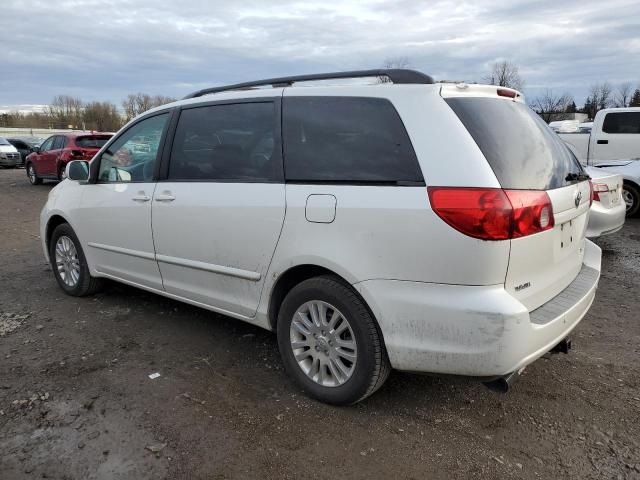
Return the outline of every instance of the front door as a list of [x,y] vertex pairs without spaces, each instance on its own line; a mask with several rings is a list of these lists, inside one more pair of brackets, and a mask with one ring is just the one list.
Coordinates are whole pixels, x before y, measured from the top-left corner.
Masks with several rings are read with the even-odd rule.
[[[151,201],[155,186],[154,174],[170,113],[164,113],[140,120],[115,138],[96,161],[99,165],[96,177],[84,187],[79,210],[77,227],[90,263],[99,273],[135,284],[162,290],[162,283],[155,257],[151,226]],[[146,149],[138,148],[144,138]]]
[[265,277],[279,237],[285,215],[285,196],[280,139],[279,103],[280,98],[230,104],[209,105],[183,109],[177,125],[165,180],[158,181],[153,200],[153,233],[157,259],[166,291],[215,308],[222,312],[247,317],[255,315]]
[[592,157],[594,165],[603,161],[634,158],[640,158],[640,111],[622,111],[620,112],[610,112],[605,115],[602,127],[602,132],[598,133],[595,143],[592,147]]
[[51,176],[52,165],[55,161],[55,156],[53,152],[54,145],[57,140],[58,136],[53,136],[44,141],[40,148],[35,161],[35,167],[36,171],[39,176]]

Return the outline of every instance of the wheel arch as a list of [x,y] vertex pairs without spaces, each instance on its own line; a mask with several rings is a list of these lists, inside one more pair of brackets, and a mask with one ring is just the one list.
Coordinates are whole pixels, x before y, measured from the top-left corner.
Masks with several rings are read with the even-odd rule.
[[275,331],[280,307],[284,299],[291,289],[300,283],[310,278],[325,275],[329,275],[335,278],[353,291],[363,303],[373,318],[381,338],[383,338],[381,330],[377,319],[372,309],[357,289],[353,288],[352,283],[335,271],[327,267],[311,263],[306,263],[293,266],[288,269],[281,274],[274,283],[270,291],[267,315],[270,329]]
[[45,232],[45,243],[48,251],[50,247],[50,242],[52,234],[56,227],[62,224],[66,223],[71,225],[69,221],[60,214],[53,214],[48,220],[46,225]]

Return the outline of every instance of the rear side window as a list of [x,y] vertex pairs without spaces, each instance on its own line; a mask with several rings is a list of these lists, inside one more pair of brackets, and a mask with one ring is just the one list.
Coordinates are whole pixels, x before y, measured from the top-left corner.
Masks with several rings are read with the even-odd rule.
[[603,132],[611,134],[640,134],[640,112],[617,112],[606,114],[603,124]]
[[283,109],[283,134],[286,180],[291,181],[363,183],[369,182],[423,184],[423,179],[416,156],[407,133],[398,114],[392,104],[387,99],[347,97],[285,97]]
[[52,150],[56,150],[64,148],[66,145],[67,141],[66,137],[60,136],[55,137],[55,138]]
[[523,103],[491,98],[447,98],[446,101],[457,115],[477,144],[493,170],[501,186],[508,189],[548,190],[566,186],[572,182],[566,180],[568,173],[582,173],[581,165],[555,132],[554,133],[539,116]]
[[191,108],[182,111],[176,130],[171,155],[168,179],[173,180],[210,181],[265,182],[282,181],[282,164],[280,150],[279,134],[276,130],[277,123],[276,110],[273,102],[225,104]]
[[76,137],[75,142],[76,146],[84,148],[96,148],[98,149],[105,145],[112,136],[83,136],[81,137]]

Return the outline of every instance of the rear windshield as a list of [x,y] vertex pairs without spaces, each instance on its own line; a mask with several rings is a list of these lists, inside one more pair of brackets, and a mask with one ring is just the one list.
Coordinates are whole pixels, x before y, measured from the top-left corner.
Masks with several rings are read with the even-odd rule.
[[112,136],[83,136],[76,138],[75,142],[78,147],[89,148],[100,148],[105,145]]
[[566,178],[569,173],[582,173],[582,168],[578,161],[557,135],[546,124],[540,117],[523,103],[489,98],[449,98],[445,101],[454,111],[474,139],[490,165],[503,188],[514,189],[548,190],[572,184]]

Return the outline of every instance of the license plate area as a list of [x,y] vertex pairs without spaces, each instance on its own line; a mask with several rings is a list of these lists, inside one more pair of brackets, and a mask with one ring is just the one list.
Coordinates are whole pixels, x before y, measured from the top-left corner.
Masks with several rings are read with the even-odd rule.
[[561,250],[571,249],[576,241],[578,240],[575,233],[574,223],[573,219],[560,225],[560,246]]

